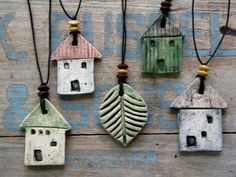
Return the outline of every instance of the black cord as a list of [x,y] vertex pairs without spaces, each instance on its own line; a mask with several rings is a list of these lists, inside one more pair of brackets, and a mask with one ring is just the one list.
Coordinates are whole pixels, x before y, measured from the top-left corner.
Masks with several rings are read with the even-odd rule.
[[122,21],[123,25],[122,40],[122,58],[121,63],[124,64],[126,55],[126,45],[127,37],[126,22],[126,14],[127,4],[127,0],[122,0],[122,16],[123,14],[122,19],[123,19]]
[[[226,34],[226,30],[224,31],[222,36],[216,48],[213,53],[207,61],[208,62],[203,63],[200,57],[196,43],[195,33],[195,29],[194,14],[194,8],[195,0],[192,0],[192,31],[193,39],[194,47],[197,58],[200,63],[206,65],[210,63],[213,59],[216,53],[220,47]],[[232,1],[228,0],[228,5],[227,16],[226,23],[225,27],[227,28],[229,23],[230,13],[230,8],[231,2]]]
[[48,58],[47,78],[45,82],[44,83],[43,78],[39,62],[38,54],[37,50],[36,41],[35,33],[34,24],[33,16],[31,7],[30,0],[27,0],[28,7],[29,11],[30,19],[31,28],[32,32],[33,44],[35,54],[35,58],[39,75],[40,77],[41,84],[47,85],[49,81],[50,75],[50,65],[51,49],[51,13],[52,5],[51,0],[49,0],[49,41],[48,39],[49,43]]
[[74,16],[71,16],[66,10],[62,2],[62,0],[59,0],[61,8],[62,8],[65,14],[68,18],[72,20],[76,20],[77,18],[77,16],[81,6],[82,0],[80,0],[78,6],[77,7],[76,14],[75,12]]
[[160,27],[163,28],[167,27],[166,26],[166,17],[168,17],[168,15],[171,10],[171,5],[172,7],[171,1],[173,0],[166,0],[161,3],[161,7],[160,9],[163,15],[162,16]]
[[[118,65],[119,70],[122,69],[126,70],[128,67],[129,66],[125,64],[126,50],[127,33],[126,24],[126,16],[127,4],[127,0],[121,0],[122,12],[122,43],[122,51],[121,60],[121,64]],[[117,78],[118,76],[118,82],[120,87],[119,88],[119,95],[122,96],[124,95],[124,88],[123,84],[126,83],[127,75],[128,74],[124,74],[118,73]]]
[[49,30],[48,50],[48,61],[47,74],[47,78],[45,82],[44,82],[40,66],[39,61],[38,54],[37,50],[35,33],[33,16],[31,7],[30,0],[27,0],[28,7],[29,11],[31,28],[33,41],[33,45],[35,54],[35,58],[38,71],[40,78],[41,84],[38,88],[39,92],[38,95],[40,98],[40,103],[42,114],[47,114],[48,112],[46,108],[45,101],[45,99],[47,99],[49,95],[48,91],[49,89],[49,87],[47,85],[49,81],[50,77],[50,70],[51,52],[51,18],[52,4],[51,0],[49,0],[49,18],[48,22],[49,26]]

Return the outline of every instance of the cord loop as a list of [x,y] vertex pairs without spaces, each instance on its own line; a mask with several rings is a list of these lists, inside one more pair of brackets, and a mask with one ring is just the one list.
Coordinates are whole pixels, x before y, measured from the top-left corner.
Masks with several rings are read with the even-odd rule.
[[[213,53],[205,63],[203,63],[200,57],[196,43],[195,34],[195,22],[194,17],[195,19],[194,15],[195,1],[196,0],[192,0],[192,32],[194,47],[197,58],[200,64],[201,63],[203,65],[208,65],[214,57],[221,45],[223,41],[226,34],[226,30],[223,31],[223,35],[222,36]],[[228,0],[227,15],[225,27],[227,28],[229,23],[230,13],[230,8],[231,2],[232,1]]]
[[[226,30],[223,31],[223,35],[222,36],[213,53],[205,63],[203,63],[200,57],[196,43],[195,34],[195,28],[194,11],[194,6],[195,0],[192,0],[192,31],[194,47],[197,58],[200,64],[198,73],[197,77],[201,78],[200,79],[199,92],[199,94],[204,94],[205,84],[205,80],[208,75],[209,68],[207,66],[213,59],[215,55],[220,47],[223,41],[226,34]],[[225,27],[227,28],[229,23],[230,13],[230,8],[231,2],[232,1],[228,0],[228,5],[227,14],[226,23]]]
[[204,94],[205,88],[205,78],[206,80],[205,76],[198,75],[197,77],[199,77],[200,81],[198,92],[200,94]]
[[122,64],[122,63],[117,66],[118,67],[117,74],[118,82],[120,85],[119,95],[122,96],[123,96],[124,92],[123,88],[123,84],[126,83],[126,79],[128,78],[128,72],[127,68],[128,70],[128,65],[126,64]]
[[69,27],[70,33],[71,33],[73,37],[72,46],[77,46],[78,44],[78,34],[80,33],[79,28],[79,22],[80,24],[79,20],[69,20],[68,25],[69,23]]
[[61,0],[59,0],[60,5],[65,14],[68,18],[72,20],[76,20],[77,18],[77,16],[81,6],[82,0],[80,0],[78,5],[77,8],[77,9],[74,15],[72,16],[67,12]]
[[166,26],[166,17],[168,17],[168,15],[171,10],[170,6],[171,7],[172,6],[171,1],[173,0],[166,0],[161,3],[161,8],[160,9],[163,15],[162,14],[161,25],[160,23],[161,28],[165,28]]
[[48,99],[49,94],[48,90],[49,92],[49,88],[46,83],[42,83],[38,88],[39,92],[38,95],[40,98],[40,103],[42,114],[47,114],[48,111],[47,110],[45,104],[45,99]]

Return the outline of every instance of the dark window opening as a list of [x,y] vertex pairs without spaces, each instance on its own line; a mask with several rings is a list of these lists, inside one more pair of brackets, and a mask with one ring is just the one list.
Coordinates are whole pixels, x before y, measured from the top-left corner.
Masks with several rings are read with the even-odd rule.
[[187,136],[187,146],[190,147],[197,146],[197,144],[196,137],[194,136]]
[[48,130],[46,130],[46,135],[50,135],[50,131]]
[[51,141],[50,144],[50,146],[54,147],[57,146],[57,142],[55,141]]
[[73,80],[75,81],[71,81],[71,90],[74,91],[80,91],[80,84],[78,80]]
[[35,161],[42,161],[43,160],[42,155],[42,151],[37,149],[38,150],[34,150],[34,155]]
[[175,41],[174,40],[170,40],[169,43],[170,46],[174,46],[175,45]]
[[43,134],[43,130],[39,130],[39,134]]
[[202,131],[201,134],[202,137],[205,138],[207,137],[207,132],[206,131]]
[[214,123],[213,122],[213,117],[209,115],[207,115],[207,122],[210,124]]
[[150,46],[153,47],[155,47],[156,46],[155,41],[156,40],[151,40],[150,42]]
[[33,129],[31,129],[31,134],[36,134],[36,131]]
[[86,69],[87,69],[87,63],[86,62],[82,62],[81,64],[81,68]]
[[162,71],[165,70],[165,61],[162,57],[161,59],[157,59],[157,63],[158,69]]
[[69,63],[65,62],[67,63],[64,63],[64,68],[66,69],[70,69]]

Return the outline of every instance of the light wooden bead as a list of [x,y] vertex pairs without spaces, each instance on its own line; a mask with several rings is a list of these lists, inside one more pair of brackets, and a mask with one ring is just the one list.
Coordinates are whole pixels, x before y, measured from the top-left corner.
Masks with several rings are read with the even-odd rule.
[[70,26],[69,29],[71,32],[79,31],[79,27],[77,26]]
[[70,24],[68,25],[74,26],[78,25],[80,23],[79,20],[71,20],[67,22]]
[[205,77],[208,76],[208,72],[206,71],[200,70],[199,72],[198,70],[198,75]]
[[202,70],[207,72],[208,70],[209,72],[209,67],[206,65],[200,65],[199,68],[199,70]]
[[116,71],[118,72],[116,73],[121,74],[128,74],[128,70],[124,69],[120,69]]

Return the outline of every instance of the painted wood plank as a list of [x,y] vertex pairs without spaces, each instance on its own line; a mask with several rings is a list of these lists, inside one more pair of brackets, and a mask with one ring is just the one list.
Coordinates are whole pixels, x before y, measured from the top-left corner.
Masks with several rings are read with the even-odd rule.
[[[176,0],[173,6],[175,16],[176,24],[180,24],[180,28],[186,36],[184,50],[183,71],[177,76],[165,76],[148,78],[140,74],[140,57],[139,40],[146,29],[158,16],[160,4],[153,0],[146,2],[139,0],[129,1],[129,17],[127,21],[129,29],[129,33],[132,39],[128,37],[128,51],[129,77],[128,82],[134,89],[138,91],[147,102],[149,110],[149,118],[147,124],[142,133],[174,133],[178,132],[177,126],[176,113],[169,110],[170,103],[179,95],[183,92],[187,85],[189,85],[196,76],[198,66],[193,49],[191,34],[187,32],[191,27],[191,15],[188,10],[191,8],[191,3],[186,0]],[[88,0],[82,6],[79,18],[81,22],[81,32],[89,42],[98,48],[102,53],[105,58],[101,63],[96,63],[95,70],[95,83],[96,89],[94,94],[89,96],[65,96],[59,97],[56,92],[56,65],[52,64],[50,91],[50,100],[63,115],[72,126],[71,134],[107,134],[99,124],[98,108],[106,92],[113,86],[117,84],[116,72],[120,57],[119,48],[121,44],[121,37],[119,31],[120,27],[118,22],[120,18],[121,13],[119,0],[109,1],[110,2]],[[25,2],[13,0],[0,0],[0,57],[1,61],[0,70],[0,115],[2,119],[0,121],[0,136],[6,136],[23,135],[19,128],[20,123],[26,115],[39,101],[36,88],[39,86],[39,80],[35,64],[32,45],[32,36],[28,33],[30,29],[29,19],[27,11],[27,5]],[[230,92],[236,90],[235,65],[236,67],[236,43],[232,42],[235,37],[227,36],[217,58],[210,65],[210,70],[208,80],[210,83],[225,100],[229,104],[229,108],[225,113],[223,120],[224,127],[225,132],[236,132],[236,104],[235,100],[236,96],[236,92]],[[196,25],[199,29],[197,42],[202,56],[208,57],[211,45],[214,46],[218,41],[218,30],[225,19],[226,2],[218,0],[212,1],[199,1],[196,5],[196,12],[198,16],[196,20]],[[35,22],[37,26],[37,40],[39,48],[40,61],[43,66],[43,73],[46,74],[47,42],[47,24],[45,10],[48,4],[48,0],[32,0],[35,15]],[[58,1],[53,1],[53,48],[55,49],[64,39],[68,34],[68,27],[67,20],[60,8]],[[234,12],[236,11],[236,2],[232,1],[230,26],[236,28],[236,20]],[[76,1],[65,2],[67,9],[74,9],[78,2]]]
[[91,176],[98,177],[141,177],[145,176],[150,177],[167,177],[165,176],[176,177],[190,176],[193,177],[220,177],[224,176],[231,177],[235,177],[236,170],[235,172],[236,155],[235,151],[236,147],[235,143],[236,139],[236,135],[224,135],[224,151],[221,153],[178,153],[177,135],[159,135],[141,136],[137,137],[138,140],[133,142],[130,147],[126,148],[119,146],[108,136],[103,136],[90,136],[68,137],[67,146],[66,162],[65,167],[42,167],[28,168],[24,166],[23,161],[24,141],[24,137],[6,138],[2,137],[0,147],[0,165],[1,177],[39,177],[43,176],[47,177],[51,176],[64,177],[72,176],[91,177]]
[[[142,77],[136,74],[138,70],[139,66],[138,60],[129,61],[130,69],[128,82],[131,83],[147,102],[149,110],[149,118],[146,126],[143,131],[144,133],[171,132],[178,132],[177,125],[176,112],[169,110],[170,103],[179,95],[182,94],[186,87],[191,83],[197,72],[198,63],[191,58],[184,60],[183,72],[178,77],[160,78],[148,78]],[[4,69],[0,71],[2,78],[5,82],[1,84],[0,91],[5,94],[1,95],[0,113],[2,116],[0,123],[0,133],[2,136],[15,135],[22,135],[19,126],[21,121],[32,108],[32,105],[36,105],[39,101],[36,88],[39,84],[32,76],[32,69],[33,63],[30,64],[23,61],[19,66],[25,73],[20,72],[18,67],[13,62],[9,62],[13,65],[6,67],[10,70]],[[82,133],[89,134],[100,133],[104,134],[106,132],[100,127],[98,112],[101,101],[109,89],[116,84],[116,78],[114,78],[116,67],[116,60],[115,59],[103,63],[104,67],[99,66],[97,69],[97,75],[95,75],[97,82],[97,88],[94,95],[79,97],[59,97],[55,91],[50,90],[50,100],[72,126],[72,134]],[[225,112],[223,120],[224,127],[224,131],[228,132],[232,132],[236,131],[236,122],[235,118],[236,112],[236,104],[234,100],[236,93],[228,90],[236,90],[236,79],[234,76],[234,72],[236,64],[234,58],[218,58],[211,66],[210,74],[207,81],[216,89],[219,94],[223,96],[229,107]],[[56,81],[56,65],[51,73]],[[56,88],[56,82],[50,83],[51,89]],[[10,77],[12,72],[13,78]],[[109,76],[104,78],[104,75]]]

